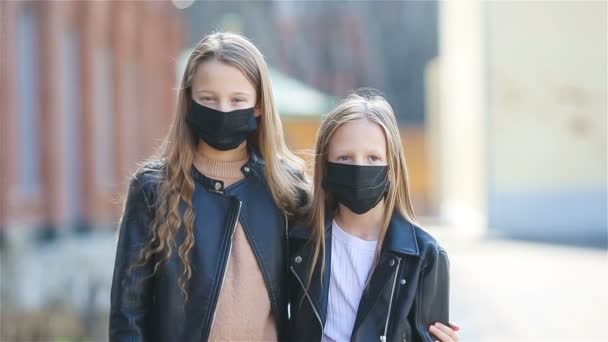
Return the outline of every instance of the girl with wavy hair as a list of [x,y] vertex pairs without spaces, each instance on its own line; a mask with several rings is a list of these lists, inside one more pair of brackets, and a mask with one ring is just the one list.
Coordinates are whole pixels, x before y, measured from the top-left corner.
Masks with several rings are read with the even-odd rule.
[[246,37],[231,33],[214,33],[203,38],[194,48],[188,60],[179,89],[176,113],[167,135],[157,154],[142,166],[132,177],[120,226],[111,294],[110,340],[118,341],[284,340],[287,335],[287,221],[307,209],[307,184],[303,174],[303,162],[289,151],[284,138],[282,125],[274,103],[267,65],[258,49]]

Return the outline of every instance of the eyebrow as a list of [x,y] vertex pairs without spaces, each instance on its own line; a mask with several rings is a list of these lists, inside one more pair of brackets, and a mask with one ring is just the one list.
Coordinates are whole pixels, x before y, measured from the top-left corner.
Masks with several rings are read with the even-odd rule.
[[[355,153],[358,151],[346,150],[335,150],[334,153],[339,154],[350,154]],[[375,149],[368,149],[364,151],[364,153],[371,154],[382,154],[381,150]]]
[[[194,92],[195,94],[204,93],[217,94],[213,91],[204,89],[199,89]],[[236,95],[242,95],[251,96],[251,94],[250,93],[238,91],[231,94],[229,94],[233,96]]]
[[252,96],[252,94],[244,92],[234,92],[236,93],[232,93],[232,95],[241,95]]

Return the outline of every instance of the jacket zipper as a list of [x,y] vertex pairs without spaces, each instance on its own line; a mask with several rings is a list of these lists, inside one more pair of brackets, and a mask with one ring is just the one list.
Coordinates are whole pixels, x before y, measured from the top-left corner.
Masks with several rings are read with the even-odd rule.
[[296,272],[293,267],[292,265],[291,267],[291,271],[297,279],[303,290],[306,297],[310,303],[311,307],[312,307],[315,314],[321,327],[321,337],[320,341],[322,341],[324,332],[324,326],[321,319],[319,314],[303,283],[301,279]]
[[389,323],[390,321],[390,317],[394,296],[397,280],[401,258],[397,257],[397,263],[394,277],[393,282],[389,304],[388,308],[387,317],[385,324],[384,333],[380,338],[380,342],[386,342]]
[[233,237],[236,230],[237,225],[239,221],[239,218],[242,205],[242,202],[239,200],[236,214],[234,220],[234,224],[232,225],[232,229],[229,242],[229,248],[227,257],[223,267],[222,274],[222,281],[218,291],[215,296],[215,301],[213,309],[213,315],[212,320],[207,333],[207,340],[212,330],[216,315],[217,304],[219,300],[219,296],[223,288],[225,280],[226,274],[226,270],[231,254],[233,242]]

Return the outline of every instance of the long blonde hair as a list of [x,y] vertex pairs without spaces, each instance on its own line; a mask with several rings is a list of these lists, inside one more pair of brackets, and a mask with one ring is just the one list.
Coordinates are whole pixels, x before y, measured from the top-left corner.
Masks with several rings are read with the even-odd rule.
[[[338,204],[331,194],[325,191],[322,185],[326,173],[329,145],[334,134],[339,127],[348,122],[360,119],[366,119],[380,126],[384,132],[387,143],[387,159],[389,171],[390,187],[385,201],[384,218],[378,245],[377,259],[393,213],[396,209],[407,220],[414,222],[415,216],[410,197],[406,163],[404,149],[402,145],[398,126],[391,105],[377,91],[370,89],[364,89],[350,95],[325,117],[318,131],[316,140],[313,176],[313,190],[310,217],[313,234],[314,252],[312,262],[312,270],[316,269],[317,265],[321,260],[321,275],[325,267],[325,222],[327,214],[334,215]],[[309,285],[314,272],[310,271],[308,278]]]
[[[307,185],[303,176],[304,162],[292,153],[286,145],[281,121],[275,106],[267,64],[259,50],[244,36],[233,33],[218,32],[206,36],[199,41],[193,50],[186,65],[179,89],[176,113],[168,133],[153,160],[161,160],[164,168],[159,181],[155,206],[155,216],[152,223],[151,238],[141,252],[137,265],[141,266],[149,262],[153,256],[161,256],[154,266],[152,274],[156,273],[160,265],[171,257],[178,231],[183,228],[185,238],[178,248],[178,254],[185,268],[179,280],[180,289],[187,299],[186,283],[191,278],[192,272],[188,255],[196,242],[193,229],[195,214],[192,204],[192,199],[195,186],[191,173],[198,140],[191,132],[184,116],[190,109],[192,78],[196,69],[201,63],[214,59],[238,68],[256,88],[257,98],[256,105],[262,114],[260,125],[256,133],[248,139],[248,147],[258,151],[265,162],[265,176],[273,198],[278,207],[286,214],[294,214],[303,209],[299,200],[303,193],[307,193]],[[184,215],[180,215],[180,203],[186,204]]]

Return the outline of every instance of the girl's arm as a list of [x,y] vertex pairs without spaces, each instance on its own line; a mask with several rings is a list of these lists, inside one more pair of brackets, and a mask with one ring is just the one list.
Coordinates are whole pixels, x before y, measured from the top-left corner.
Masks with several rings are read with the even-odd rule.
[[449,326],[449,260],[446,252],[440,247],[436,247],[435,250],[427,255],[426,264],[422,272],[416,296],[415,315],[415,323],[414,325],[418,335],[425,341],[433,341],[437,340],[437,336],[433,336],[428,327],[438,322],[446,326]]
[[142,341],[147,340],[148,313],[151,306],[151,295],[150,276],[153,267],[149,265],[130,269],[131,265],[136,262],[140,251],[144,245],[148,236],[147,232],[151,221],[150,209],[142,186],[138,178],[133,178],[130,185],[123,217],[120,225],[116,256],[111,291],[111,306],[110,311],[109,334],[110,341]]

